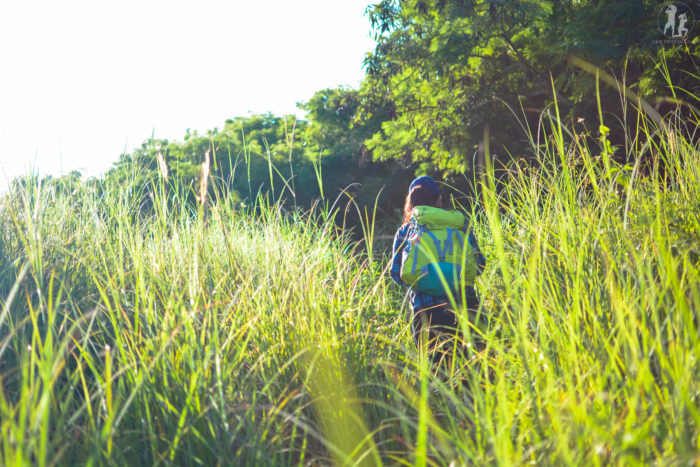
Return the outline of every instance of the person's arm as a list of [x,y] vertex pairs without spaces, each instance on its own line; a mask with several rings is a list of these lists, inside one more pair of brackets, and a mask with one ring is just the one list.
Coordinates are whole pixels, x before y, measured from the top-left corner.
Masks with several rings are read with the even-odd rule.
[[468,241],[473,250],[477,266],[477,275],[481,274],[485,268],[486,264],[486,260],[479,247],[475,237],[472,231],[470,231]]
[[402,254],[405,247],[405,234],[403,226],[395,234],[393,245],[392,261],[390,271],[390,275],[393,281],[399,285],[403,286],[407,285],[400,277],[402,257]]

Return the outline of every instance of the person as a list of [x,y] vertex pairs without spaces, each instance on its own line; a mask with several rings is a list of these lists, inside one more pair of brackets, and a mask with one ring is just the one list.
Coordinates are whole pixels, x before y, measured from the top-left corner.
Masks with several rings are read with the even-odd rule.
[[[438,185],[432,177],[422,175],[411,182],[405,201],[403,223],[398,229],[394,237],[392,260],[390,275],[393,281],[402,286],[408,287],[411,312],[411,328],[412,336],[417,346],[421,346],[421,336],[425,333],[428,337],[428,349],[434,362],[442,360],[452,348],[444,347],[438,338],[445,335],[455,338],[458,325],[456,313],[451,308],[448,297],[443,295],[432,295],[415,290],[401,279],[401,270],[404,251],[415,224],[411,222],[415,206],[430,206],[442,209],[442,196]],[[473,286],[465,286],[465,290],[455,294],[455,299],[461,300],[463,296],[466,300],[465,306],[471,316],[476,316],[479,306],[479,298]],[[473,233],[469,230],[468,239],[474,253],[477,269],[477,275],[482,273],[487,262],[480,250]],[[464,230],[468,228],[465,217]]]

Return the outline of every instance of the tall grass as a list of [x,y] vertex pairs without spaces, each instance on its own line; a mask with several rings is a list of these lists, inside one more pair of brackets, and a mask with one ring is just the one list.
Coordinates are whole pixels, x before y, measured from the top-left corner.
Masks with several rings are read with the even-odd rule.
[[[248,210],[222,197],[211,202],[206,216],[188,208],[181,193],[164,200],[163,184],[153,189],[153,214],[140,213],[144,192],[130,185],[100,193],[84,186],[71,192],[33,182],[17,186],[0,203],[0,419],[2,464],[310,464],[319,463],[378,464],[613,464],[698,462],[700,432],[697,311],[700,304],[700,156],[696,140],[676,123],[670,140],[655,122],[641,121],[639,134],[630,136],[631,165],[621,165],[612,160],[609,146],[590,148],[578,137],[567,143],[556,119],[536,166],[513,165],[499,182],[492,166],[483,186],[483,205],[475,210],[474,228],[490,264],[478,284],[489,326],[476,326],[460,311],[465,347],[476,333],[486,337],[488,349],[477,357],[457,351],[449,368],[432,368],[423,349],[414,348],[403,313],[401,291],[391,284],[370,242],[355,243],[336,228],[329,213],[289,213],[262,201]],[[366,212],[365,234],[374,237],[374,219]]]

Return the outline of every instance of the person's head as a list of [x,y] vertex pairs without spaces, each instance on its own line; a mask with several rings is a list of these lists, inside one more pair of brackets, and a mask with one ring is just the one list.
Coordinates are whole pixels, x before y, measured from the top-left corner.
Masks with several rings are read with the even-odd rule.
[[415,206],[428,206],[441,207],[442,203],[442,199],[439,187],[433,178],[428,176],[423,176],[417,178],[410,184],[404,207],[404,222],[409,222],[411,218],[411,214]]

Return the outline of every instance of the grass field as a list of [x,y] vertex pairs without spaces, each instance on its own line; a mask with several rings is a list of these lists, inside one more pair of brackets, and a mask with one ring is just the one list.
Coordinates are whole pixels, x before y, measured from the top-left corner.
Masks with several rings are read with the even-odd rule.
[[71,192],[30,182],[16,187],[0,201],[0,463],[5,465],[146,464],[210,465],[363,464],[549,464],[572,465],[697,464],[700,460],[700,339],[697,316],[700,305],[700,155],[696,134],[671,117],[663,122],[643,121],[618,152],[628,155],[629,164],[614,163],[604,135],[600,147],[587,149],[578,137],[564,143],[566,129],[553,125],[537,163],[488,172],[481,184],[481,199],[471,207],[475,232],[489,263],[478,284],[489,326],[473,327],[460,315],[466,343],[478,332],[488,340],[487,352],[469,362],[457,354],[451,367],[436,372],[410,339],[400,291],[387,277],[388,255],[374,250],[371,224],[362,242],[338,231],[327,212],[293,213],[262,201],[252,210],[222,198],[196,211],[154,186],[154,212],[140,213],[142,193],[127,185],[99,193],[84,185]]

